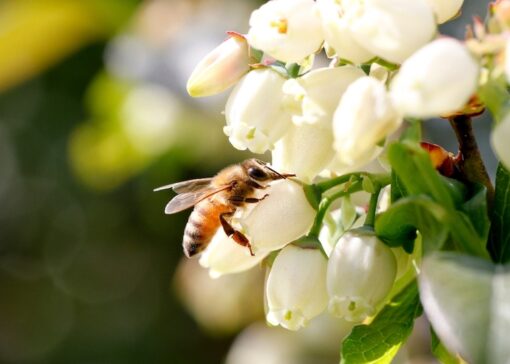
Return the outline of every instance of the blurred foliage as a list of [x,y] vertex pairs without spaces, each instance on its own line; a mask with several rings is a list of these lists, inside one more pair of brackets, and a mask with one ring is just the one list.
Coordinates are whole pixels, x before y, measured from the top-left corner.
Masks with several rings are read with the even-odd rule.
[[[191,99],[184,94],[186,79],[197,60],[224,39],[226,30],[246,31],[249,12],[264,1],[210,0],[6,0],[0,2],[0,204],[0,364],[38,363],[218,363],[224,359],[234,333],[261,315],[261,296],[260,271],[210,283],[202,273],[181,268],[194,263],[182,263],[173,282],[182,252],[181,241],[187,214],[165,216],[162,211],[171,194],[151,192],[154,187],[175,181],[210,176],[228,164],[248,158],[248,154],[233,150],[222,132],[225,94],[207,101]],[[219,294],[208,288],[217,287]]]
[[0,92],[26,79],[43,70],[63,56],[71,53],[83,45],[97,39],[104,38],[110,35],[122,25],[133,11],[138,0],[110,1],[93,0],[81,1],[57,0],[17,0],[0,2],[0,55]]
[[187,214],[168,217],[162,213],[170,194],[153,194],[152,188],[169,182],[212,175],[224,165],[244,158],[232,151],[222,133],[219,114],[211,118],[207,109],[197,110],[167,87],[152,81],[123,79],[104,69],[103,59],[111,37],[129,28],[129,20],[133,11],[139,12],[138,1],[114,0],[69,1],[65,0],[17,0],[0,3],[0,183],[0,291],[0,363],[187,363],[220,362],[225,355],[233,332],[211,331],[206,335],[185,311],[173,289],[172,278],[182,253],[181,241]]

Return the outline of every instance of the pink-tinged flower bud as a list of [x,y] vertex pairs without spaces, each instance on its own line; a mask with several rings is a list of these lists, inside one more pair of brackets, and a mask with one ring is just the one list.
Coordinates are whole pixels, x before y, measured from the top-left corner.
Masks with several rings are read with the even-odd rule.
[[201,97],[214,95],[222,92],[232,86],[245,74],[250,70],[249,46],[245,38],[241,35],[235,34],[231,34],[229,38],[208,54],[200,61],[193,71],[187,83],[187,90],[190,95],[194,97]]
[[307,249],[289,245],[282,250],[275,259],[266,283],[266,295],[268,312],[266,318],[271,325],[279,325],[290,330],[297,330],[307,325],[308,321],[322,313],[327,306],[328,297],[326,287],[326,280],[327,260],[318,249]]
[[327,286],[330,299],[329,304],[329,311],[336,316],[344,318],[349,321],[361,322],[366,318],[375,314],[377,307],[389,293],[396,277],[397,269],[396,259],[390,248],[380,241],[376,236],[352,231],[345,233],[335,246],[328,263],[327,280]]
[[406,116],[426,118],[452,113],[464,107],[476,90],[479,73],[479,66],[463,44],[455,39],[441,38],[430,43],[416,52],[402,64],[401,68],[393,80],[390,88],[392,97],[397,108]]
[[272,57],[285,62],[301,63],[305,58],[319,50],[323,41],[322,27],[319,15],[313,0],[273,0],[267,2],[258,9],[253,12],[250,18],[250,29],[247,35],[250,45],[265,52]]

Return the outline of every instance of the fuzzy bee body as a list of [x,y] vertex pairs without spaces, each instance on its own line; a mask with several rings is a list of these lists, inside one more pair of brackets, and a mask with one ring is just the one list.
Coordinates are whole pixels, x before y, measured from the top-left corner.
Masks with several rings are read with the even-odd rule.
[[238,208],[247,203],[255,203],[262,200],[254,197],[257,189],[264,189],[271,181],[292,176],[288,174],[283,175],[275,171],[262,162],[256,159],[248,159],[238,165],[230,166],[222,170],[214,177],[180,182],[158,188],[156,191],[170,188],[178,193],[166,206],[165,213],[172,214],[194,206],[194,210],[191,214],[186,225],[183,240],[183,247],[186,257],[192,257],[205,249],[217,230],[221,226],[227,235],[242,246],[247,246],[252,254],[250,243],[242,233],[234,229],[230,223],[230,219]]
[[208,245],[216,231],[221,226],[220,217],[221,213],[226,213],[230,211],[229,205],[219,203],[217,199],[209,198],[196,204],[190,216],[186,225],[182,244],[185,255],[188,257],[195,255],[203,250]]

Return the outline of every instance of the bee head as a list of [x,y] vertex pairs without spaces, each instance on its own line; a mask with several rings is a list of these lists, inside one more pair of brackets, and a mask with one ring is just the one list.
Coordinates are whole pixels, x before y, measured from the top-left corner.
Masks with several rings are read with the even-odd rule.
[[270,167],[264,162],[260,160],[254,158],[243,161],[242,166],[248,175],[251,179],[259,182],[271,180],[282,179],[293,176],[295,176],[290,174],[281,174],[274,170]]

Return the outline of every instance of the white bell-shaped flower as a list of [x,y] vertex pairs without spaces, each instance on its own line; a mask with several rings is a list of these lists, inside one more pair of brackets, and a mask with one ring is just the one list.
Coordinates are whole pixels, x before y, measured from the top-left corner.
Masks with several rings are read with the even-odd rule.
[[250,45],[265,52],[273,58],[286,62],[300,63],[308,56],[319,50],[323,41],[322,27],[317,8],[313,0],[273,0],[267,2],[258,9],[253,12],[250,18],[250,29],[247,35]]
[[227,125],[223,130],[234,147],[241,150],[248,149],[255,153],[262,153],[273,148],[274,143],[283,136],[291,123],[291,116],[284,108],[282,87],[285,81],[281,75],[269,68],[265,68],[251,71],[240,80],[230,95],[225,108],[225,114]]
[[250,70],[249,46],[245,38],[240,35],[231,35],[229,38],[208,54],[198,63],[188,80],[187,86],[187,90],[190,95],[194,97],[200,97],[214,95],[219,93],[234,85],[240,78]]
[[370,60],[375,56],[360,44],[358,44],[349,28],[347,20],[343,16],[343,10],[342,3],[336,0],[317,0],[317,5],[319,9],[322,21],[324,36],[328,48],[332,50],[335,56],[352,62],[356,64],[362,63]]
[[251,256],[249,249],[238,244],[224,233],[223,229],[220,227],[207,247],[202,253],[199,260],[201,266],[209,269],[209,275],[214,279],[226,274],[238,273],[252,268],[260,263],[269,253],[259,252],[256,256]]
[[441,24],[451,19],[457,15],[460,11],[463,4],[464,0],[427,0],[429,4],[432,8],[436,17],[437,23]]
[[279,249],[306,234],[309,230],[313,223],[316,212],[308,201],[303,189],[301,185],[288,179],[273,182],[269,187],[262,192],[269,195],[258,203],[248,212],[246,216],[240,218],[240,222],[250,241],[255,255],[259,254],[260,251],[265,252]]
[[315,124],[310,124],[292,125],[282,139],[276,143],[275,148],[272,152],[272,163],[277,170],[292,171],[298,178],[306,183],[311,183],[314,179],[323,169],[327,167],[336,154],[333,148],[333,133],[331,125],[331,121],[324,120]]
[[492,132],[491,138],[491,142],[493,149],[495,153],[498,157],[503,165],[510,171],[510,142],[509,144],[510,136],[510,116],[507,116],[504,120],[497,125]]
[[297,125],[305,123],[311,124],[316,123],[325,118],[330,122],[333,114],[339,102],[342,95],[350,84],[357,79],[364,76],[364,73],[358,68],[351,66],[333,68],[319,68],[312,71],[299,78],[287,80],[282,88],[285,95],[285,106],[293,115],[292,120]]
[[273,264],[266,283],[267,314],[266,319],[271,325],[279,325],[290,330],[297,330],[307,325],[308,321],[322,313],[327,306],[328,298],[326,287],[326,280],[327,260],[318,249],[307,249],[289,245],[278,254]]
[[388,61],[401,64],[405,59],[432,39],[436,32],[436,23],[432,9],[426,0],[366,0],[362,1],[356,0],[342,0],[341,3],[344,11],[343,15],[353,36],[361,46],[376,55]]
[[447,38],[442,38],[432,42],[419,50],[403,63],[402,67],[395,77],[390,87],[391,93],[397,108],[407,116],[424,118],[435,117],[457,111],[465,105],[476,90],[479,72],[479,66],[463,44],[455,39]]
[[351,231],[344,234],[335,247],[328,262],[327,281],[327,287],[329,295],[329,310],[333,315],[344,318],[349,321],[361,322],[366,318],[375,314],[377,307],[389,293],[396,277],[397,269],[396,259],[390,248],[380,241],[375,235]]
[[[402,122],[402,117],[396,110],[383,84],[371,77],[363,77],[352,83],[344,94],[334,115],[333,128],[335,140],[334,147],[337,151],[336,162],[353,167],[364,165],[377,156],[380,150],[379,143],[392,133],[398,129]],[[341,169],[341,165],[334,168]]]

